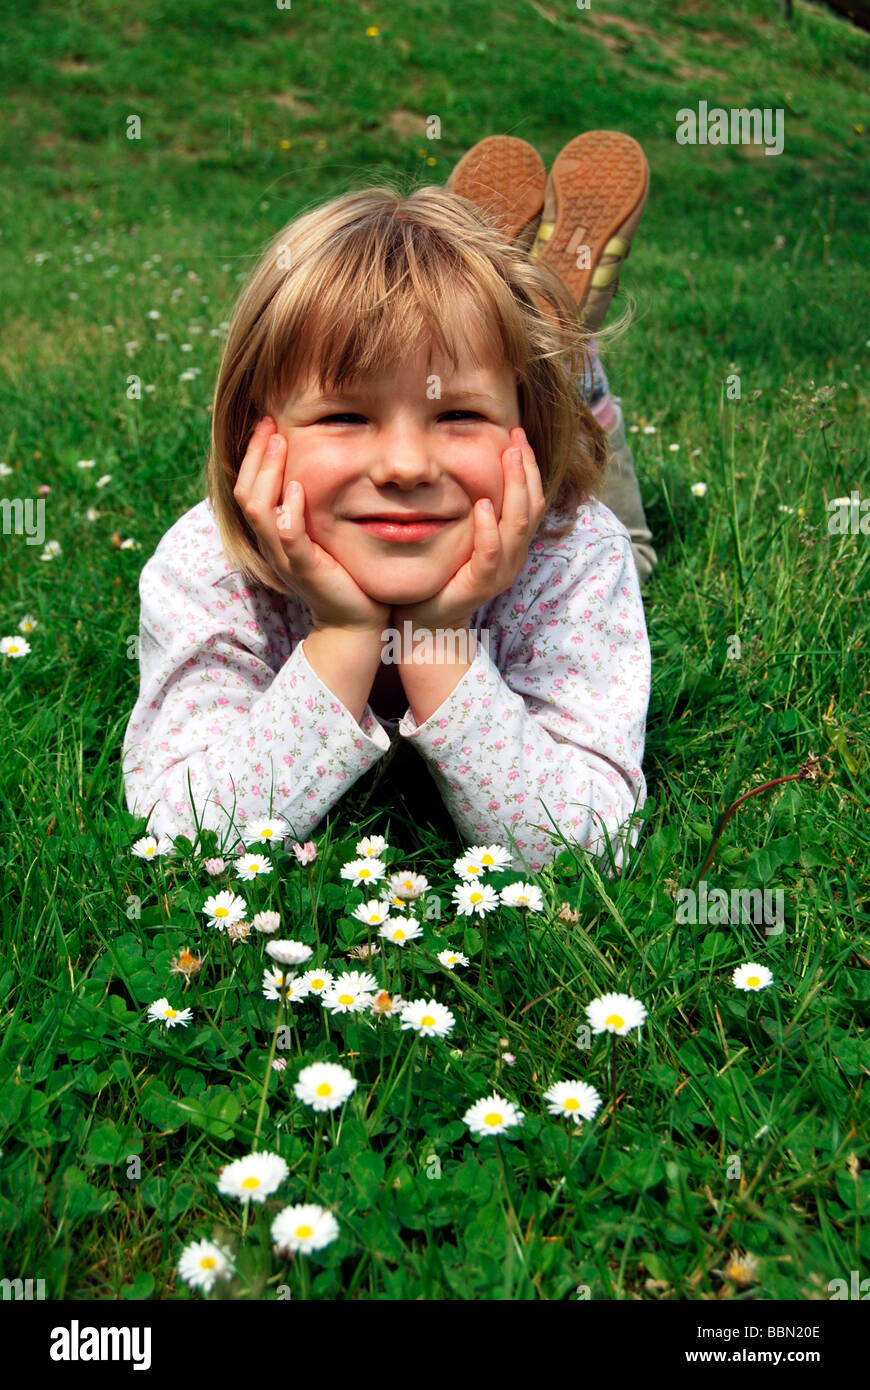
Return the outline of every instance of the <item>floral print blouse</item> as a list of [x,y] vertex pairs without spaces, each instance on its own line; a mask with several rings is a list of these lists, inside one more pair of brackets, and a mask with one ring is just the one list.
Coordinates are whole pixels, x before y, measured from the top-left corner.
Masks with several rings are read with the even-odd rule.
[[642,764],[650,679],[650,652],[640,590],[628,533],[620,521],[597,499],[580,506],[571,532],[560,541],[533,540],[526,566],[510,588],[474,613],[470,626],[479,636],[474,661],[439,708],[419,726],[409,708],[401,719],[383,719],[367,704],[359,723],[309,666],[301,643],[312,627],[305,602],[245,580],[225,556],[209,499],[190,508],[165,534],[140,574],[140,691],[124,739],[124,780],[128,809],[149,817],[149,834],[195,836],[197,820],[234,844],[248,821],[282,816],[302,842],[356,780],[389,750],[393,737],[409,740],[426,763],[460,835],[469,843],[513,843],[532,872],[549,862],[562,846],[549,837],[555,823],[566,839],[601,854],[610,836],[617,866],[638,835],[637,823],[617,840],[617,831],[647,796]]

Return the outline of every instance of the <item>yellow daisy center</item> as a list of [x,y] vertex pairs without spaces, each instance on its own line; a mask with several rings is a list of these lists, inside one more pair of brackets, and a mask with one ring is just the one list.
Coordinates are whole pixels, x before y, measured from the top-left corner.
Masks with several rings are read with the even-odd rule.
[[219,907],[215,909],[215,917],[224,917],[228,915],[228,909],[225,907]]
[[472,893],[470,896],[470,900],[473,904],[479,902],[483,900],[483,895],[480,893]]
[[576,1097],[570,1096],[564,1102],[564,1108],[571,1111],[579,1109],[579,1102]]
[[319,1096],[329,1096],[332,1092],[332,1087],[327,1082],[323,1082],[317,1087],[316,1094]]
[[251,1190],[260,1186],[260,1179],[257,1177],[252,1175],[247,1177],[242,1180],[241,1185],[243,1188]]
[[165,1016],[168,1018],[175,1018],[177,1015],[177,1010],[169,1008],[165,1012]]
[[200,1267],[203,1269],[212,1269],[216,1267],[216,1260],[211,1256],[204,1256],[200,1261]]
[[311,986],[314,988],[322,988],[324,984],[324,980],[321,978],[316,978],[311,981]]
[[401,928],[397,928],[393,934],[393,938],[397,940],[405,939],[404,938],[406,934]]
[[338,1002],[344,1005],[349,1005],[353,1003],[353,995],[345,993],[338,996]]
[[497,1112],[490,1112],[484,1116],[484,1124],[491,1126],[495,1126],[502,1123],[502,1115]]
[[273,832],[271,828],[267,827],[261,831],[261,838],[269,838],[272,836]]
[[752,975],[747,977],[746,984],[751,987],[758,987],[760,984],[760,977],[756,975]]
[[746,1280],[747,1274],[746,1267],[741,1264],[731,1264],[727,1271],[730,1278],[736,1282],[742,1282]]
[[428,1014],[422,1016],[420,1020],[421,1026],[434,1026],[435,1020],[433,1016]]
[[467,871],[471,874],[477,874],[481,872],[480,866],[475,865],[467,865]]
[[378,913],[374,913],[370,915],[370,924],[378,924],[381,920],[381,915]]
[[153,855],[155,851],[153,846],[147,846],[145,852],[147,856]]
[[362,868],[359,872],[359,876],[362,878],[366,878],[371,876],[370,871],[366,868]]
[[494,865],[494,861],[492,857],[488,855],[484,855],[481,862],[485,865],[490,866]]
[[18,652],[19,648],[17,644],[13,644],[8,648],[9,652],[13,654]]
[[296,1228],[296,1236],[301,1239],[308,1239],[313,1233],[313,1228],[308,1225],[301,1225]]
[[613,1013],[606,1020],[606,1026],[610,1027],[619,1028],[624,1026],[624,1020],[620,1015]]
[[455,955],[449,955],[448,957],[448,961],[450,962],[454,962],[459,958]]
[[517,902],[519,903],[526,904],[528,903],[528,899],[526,895],[518,895]]

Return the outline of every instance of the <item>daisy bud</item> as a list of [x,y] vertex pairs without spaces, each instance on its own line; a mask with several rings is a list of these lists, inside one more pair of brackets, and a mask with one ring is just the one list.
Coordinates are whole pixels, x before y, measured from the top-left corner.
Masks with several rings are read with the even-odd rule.
[[212,877],[216,877],[223,873],[226,867],[225,862],[221,857],[205,859],[203,866],[207,873]]
[[316,860],[318,853],[316,845],[313,841],[308,841],[303,845],[296,841],[292,845],[292,850],[300,865],[308,865]]

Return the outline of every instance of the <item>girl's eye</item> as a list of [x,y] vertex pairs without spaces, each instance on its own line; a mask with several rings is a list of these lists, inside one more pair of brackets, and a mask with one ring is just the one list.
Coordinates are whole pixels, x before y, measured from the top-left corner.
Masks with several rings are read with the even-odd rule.
[[347,412],[348,413],[337,413],[326,416],[317,421],[318,424],[322,423],[351,422],[355,423],[360,422],[364,423],[364,419],[361,415]]
[[445,419],[449,419],[452,417],[457,417],[463,419],[473,419],[477,420],[485,418],[477,412],[456,410],[456,411],[447,412],[440,418]]

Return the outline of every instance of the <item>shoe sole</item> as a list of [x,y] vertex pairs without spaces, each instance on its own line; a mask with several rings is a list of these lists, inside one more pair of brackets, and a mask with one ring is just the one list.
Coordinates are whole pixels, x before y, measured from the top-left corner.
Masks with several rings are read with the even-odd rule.
[[532,244],[544,205],[547,177],[545,165],[537,151],[526,141],[511,136],[492,136],[480,141],[465,154],[455,167],[447,183],[448,189],[472,202],[488,216],[507,239],[516,241],[527,250]]
[[[584,316],[591,331],[600,326],[618,282],[618,275],[645,206],[649,184],[649,167],[640,145],[630,137],[617,132],[599,131],[585,133],[571,140],[558,155],[549,175],[541,221],[530,254],[561,278],[580,310],[584,307],[592,281],[596,279],[594,315],[588,305]],[[602,267],[598,264],[605,253],[621,257],[615,265]],[[578,265],[578,256],[582,248],[588,248],[588,265]]]

